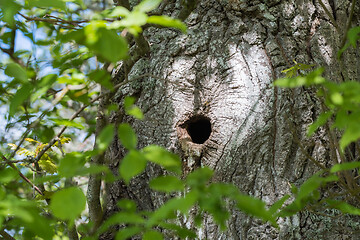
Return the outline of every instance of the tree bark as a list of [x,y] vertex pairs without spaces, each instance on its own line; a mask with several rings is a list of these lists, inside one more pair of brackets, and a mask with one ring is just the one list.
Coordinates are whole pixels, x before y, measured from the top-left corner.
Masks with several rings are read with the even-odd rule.
[[[185,21],[188,26],[188,34],[182,34],[172,29],[149,27],[144,31],[144,36],[150,45],[150,53],[137,61],[127,75],[131,82],[114,94],[112,101],[121,105],[125,95],[132,95],[138,97],[137,104],[144,112],[146,119],[139,121],[124,116],[124,121],[130,122],[138,134],[140,148],[154,143],[163,146],[183,157],[184,175],[201,166],[210,166],[215,172],[213,181],[234,183],[244,193],[261,198],[270,205],[290,191],[290,183],[298,186],[319,169],[310,159],[314,158],[328,168],[335,161],[326,131],[322,129],[311,138],[306,137],[307,128],[316,118],[322,109],[314,88],[281,89],[271,86],[274,80],[285,75],[281,71],[292,66],[294,61],[326,67],[325,77],[336,82],[346,79],[360,80],[360,65],[359,50],[350,49],[345,55],[343,68],[335,59],[345,33],[351,2],[347,0],[328,1],[308,0],[245,0],[201,0]],[[227,231],[221,232],[209,217],[203,220],[204,226],[199,232],[199,239],[358,239],[360,235],[359,219],[348,216],[332,217],[336,212],[326,211],[327,216],[305,211],[286,219],[279,219],[280,230],[240,212],[233,210]],[[106,185],[106,196],[105,217],[117,211],[116,202],[122,198],[129,198],[136,201],[140,210],[152,210],[163,204],[167,197],[148,188],[148,180],[165,172],[158,167],[149,164],[146,172],[126,186],[121,181]],[[201,118],[211,120],[211,135],[203,144],[194,143],[186,130],[191,122]],[[107,163],[116,174],[120,162],[126,153],[116,139],[107,153]],[[181,11],[180,1],[173,0],[166,5],[163,12],[176,17]],[[360,25],[359,2],[356,2],[352,25]],[[320,2],[327,8],[338,28],[324,10]],[[116,113],[109,120],[116,123]],[[137,80],[140,75],[148,76]]]

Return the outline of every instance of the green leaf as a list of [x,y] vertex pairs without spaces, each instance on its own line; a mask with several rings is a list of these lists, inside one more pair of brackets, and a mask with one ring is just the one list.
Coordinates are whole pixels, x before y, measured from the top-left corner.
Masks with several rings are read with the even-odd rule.
[[11,63],[7,65],[5,71],[4,71],[6,75],[11,76],[9,77],[14,77],[15,79],[20,81],[24,83],[28,83],[28,79],[26,71],[18,64],[14,63]]
[[173,172],[178,173],[180,174],[182,170],[181,167],[181,161],[179,157],[175,154],[174,154],[159,146],[153,145],[151,145],[146,147],[142,150],[146,159],[152,162],[160,165],[166,169]]
[[71,177],[76,176],[79,171],[83,169],[86,162],[85,156],[84,155],[80,153],[73,152],[65,155],[63,159],[61,159],[58,170],[60,175],[63,177],[67,178]]
[[345,214],[360,215],[360,209],[353,206],[345,202],[333,200],[328,199],[327,202],[329,205],[329,207],[334,208],[339,210],[343,213]]
[[118,126],[118,135],[121,142],[124,147],[128,149],[135,149],[137,144],[137,137],[134,131],[131,126],[127,123],[123,123]]
[[189,211],[195,204],[198,201],[199,197],[199,193],[196,191],[190,191],[185,197],[177,198],[173,198],[169,200],[159,208],[152,213],[149,217],[147,222],[146,223],[145,227],[151,228],[152,227],[163,222],[164,222],[164,220],[176,218],[176,213],[174,212],[179,211],[183,214],[187,215]]
[[120,60],[127,58],[128,46],[126,40],[122,37],[118,35],[116,31],[107,28],[105,21],[93,21],[85,27],[83,32],[79,30],[70,37],[75,39],[78,43],[86,45],[90,49],[94,51],[99,57],[111,62],[115,63]]
[[122,210],[131,212],[135,212],[137,207],[136,203],[132,200],[126,199],[121,199],[117,204]]
[[30,0],[29,2],[28,0],[29,6],[30,7],[34,7],[53,8],[57,8],[65,11],[66,9],[66,5],[64,1],[60,0],[50,0],[52,1],[46,0]]
[[53,194],[50,204],[50,208],[54,215],[56,217],[62,220],[67,220],[72,221],[76,219],[82,212],[85,208],[86,198],[83,192],[79,188],[75,187],[71,187],[69,188],[63,189]]
[[350,44],[355,48],[356,48],[356,44],[357,42],[360,38],[360,26],[356,26],[358,27],[354,27],[349,30],[347,34],[348,39]]
[[126,96],[124,100],[124,108],[126,109],[130,108],[135,104],[136,100],[136,98],[131,96]]
[[143,235],[142,239],[145,240],[162,240],[164,239],[162,234],[160,232],[152,230],[148,231],[146,231]]
[[237,207],[242,211],[246,213],[261,219],[265,221],[269,221],[273,226],[277,227],[276,219],[273,217],[271,212],[267,210],[266,209],[266,203],[262,201],[259,199],[246,195],[239,194],[236,198],[237,202]]
[[180,30],[184,33],[186,33],[187,29],[186,25],[181,21],[177,19],[174,19],[170,17],[166,16],[151,16],[147,18],[147,23],[153,24],[157,24],[166,27],[171,27],[176,28]]
[[175,224],[171,224],[164,222],[163,222],[159,224],[159,226],[166,229],[175,231],[177,236],[181,238],[182,239],[188,238],[189,239],[196,239],[197,235],[192,231],[184,227],[179,226]]
[[343,151],[351,142],[357,141],[360,137],[360,129],[358,125],[350,125],[345,131],[340,140],[340,147]]
[[335,164],[330,170],[331,173],[334,173],[339,171],[350,170],[357,168],[359,168],[360,166],[360,162],[358,161],[356,162],[347,162],[339,164]]
[[187,185],[188,185],[192,188],[200,187],[204,187],[208,182],[211,178],[213,174],[213,172],[210,168],[206,167],[202,167],[204,168],[199,168],[194,171],[187,176],[186,181]]
[[8,23],[11,29],[12,28],[16,25],[15,24],[14,17],[21,8],[21,6],[12,0],[0,0],[0,20]]
[[113,84],[111,82],[111,78],[110,74],[106,71],[102,69],[96,69],[89,73],[88,76],[89,78],[97,83],[98,83],[110,90],[114,89],[113,88]]
[[141,109],[136,106],[134,106],[135,102],[136,102],[136,98],[134,97],[127,96],[124,100],[124,105],[125,111],[127,114],[132,116],[140,120],[142,120],[144,116],[141,110]]
[[163,0],[143,0],[141,3],[136,6],[135,6],[134,10],[136,10],[142,12],[148,12],[153,10],[157,8],[162,1]]
[[124,180],[126,184],[128,184],[132,178],[141,173],[144,171],[146,166],[147,162],[144,156],[139,152],[135,150],[130,150],[130,152],[122,159],[120,164],[119,171],[121,176]]
[[180,191],[184,190],[184,183],[178,178],[174,176],[161,176],[151,180],[149,184],[151,188],[157,191],[170,192],[176,191]]
[[332,112],[328,111],[320,114],[316,121],[309,126],[308,130],[307,135],[310,136],[315,133],[316,130],[317,132],[317,129],[325,124],[332,115]]
[[130,11],[124,7],[120,6],[118,6],[112,9],[103,11],[104,16],[112,18],[125,17],[130,14]]
[[12,168],[3,168],[5,169],[0,169],[0,181],[1,185],[4,184],[8,183],[17,179],[18,179],[18,175],[17,171]]
[[115,133],[114,125],[112,124],[110,124],[106,126],[97,137],[96,142],[97,148],[101,151],[105,151],[108,147],[112,141],[114,137],[114,131]]
[[33,89],[33,88],[32,84],[28,83],[24,84],[23,84],[21,88],[17,91],[11,100],[9,108],[9,116],[12,117],[16,112],[18,108],[30,95]]
[[273,204],[269,209],[269,213],[272,215],[274,214],[282,207],[286,200],[288,200],[290,197],[291,196],[287,194]]
[[326,82],[325,78],[324,78],[320,75],[322,74],[324,70],[323,68],[319,68],[304,76],[300,76],[293,78],[284,78],[278,79],[274,82],[274,86],[292,88],[303,86],[308,86],[316,84],[320,84]]
[[126,110],[126,112],[127,114],[132,116],[136,118],[137,119],[141,120],[145,117],[144,116],[140,108],[135,106],[131,108]]
[[135,226],[131,227],[127,227],[118,231],[116,235],[116,240],[124,240],[131,239],[131,237],[135,235],[140,233],[142,230],[142,228]]
[[71,120],[64,119],[60,119],[50,118],[48,119],[52,121],[59,126],[64,126],[77,128],[82,130],[85,129],[84,125],[75,121],[76,120],[69,121]]

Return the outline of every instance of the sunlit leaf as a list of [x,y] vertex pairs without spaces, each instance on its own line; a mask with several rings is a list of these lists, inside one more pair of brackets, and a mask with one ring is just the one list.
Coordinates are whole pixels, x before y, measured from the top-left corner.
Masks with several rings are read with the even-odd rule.
[[153,10],[157,8],[162,1],[163,0],[144,0],[136,6],[135,7],[134,9],[141,12],[148,12]]
[[187,28],[185,24],[181,21],[177,19],[172,18],[167,16],[150,16],[149,18],[148,16],[147,22],[153,24],[157,24],[166,27],[171,27],[176,28],[180,30],[184,33],[186,33]]

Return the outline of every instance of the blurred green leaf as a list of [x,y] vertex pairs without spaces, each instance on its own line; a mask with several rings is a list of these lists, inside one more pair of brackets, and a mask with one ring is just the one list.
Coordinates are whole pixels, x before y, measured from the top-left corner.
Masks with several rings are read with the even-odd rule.
[[287,201],[290,197],[291,196],[287,194],[285,195],[280,199],[273,204],[269,209],[269,213],[272,215],[274,214],[284,205],[285,201]]
[[76,176],[79,170],[83,169],[86,161],[84,155],[80,153],[73,152],[65,155],[60,161],[59,167],[58,171],[61,176],[67,178],[71,177]]
[[115,240],[125,240],[129,239],[133,236],[139,234],[142,230],[142,228],[140,227],[134,226],[132,227],[127,227],[123,229],[121,229],[117,232]]
[[148,12],[153,10],[157,8],[162,1],[163,0],[144,0],[136,6],[135,5],[134,10],[136,10],[142,12]]
[[211,178],[213,174],[213,172],[210,168],[206,167],[201,168],[197,169],[189,174],[186,179],[186,183],[192,188],[203,187],[208,183]]
[[308,130],[307,135],[310,136],[315,133],[316,130],[317,132],[317,129],[325,124],[332,115],[332,112],[328,111],[320,114],[316,121],[309,126]]
[[64,11],[66,10],[66,5],[64,1],[62,0],[50,0],[52,1],[46,0],[30,0],[29,2],[28,0],[29,7],[34,7],[53,8],[57,8]]
[[345,202],[341,201],[333,200],[329,199],[326,201],[329,205],[329,207],[334,208],[339,210],[343,213],[345,214],[360,215],[360,209],[353,206]]
[[114,136],[115,129],[113,124],[109,124],[103,129],[97,137],[96,141],[97,147],[100,151],[105,151],[113,140]]
[[356,26],[358,27],[354,27],[350,29],[349,30],[347,34],[348,39],[350,44],[355,48],[356,48],[356,44],[357,42],[360,38],[360,26]]
[[143,235],[142,239],[145,240],[162,240],[164,239],[162,234],[160,232],[152,230],[148,231],[146,231]]
[[17,13],[21,8],[21,7],[19,4],[12,0],[0,0],[0,20],[5,22],[9,24],[9,27],[13,28],[15,26],[15,22],[14,18]]
[[67,220],[72,221],[79,217],[83,210],[85,210],[86,198],[83,192],[79,188],[75,187],[71,187],[69,188],[63,189],[53,194],[50,204],[50,208],[54,216],[62,220]]
[[121,142],[124,147],[128,149],[135,149],[137,144],[137,137],[134,131],[131,126],[127,123],[123,123],[118,126],[118,135]]
[[157,191],[169,192],[178,191],[183,191],[184,189],[184,185],[183,181],[178,178],[174,176],[161,176],[151,180],[149,184],[151,188]]
[[122,159],[120,164],[119,171],[121,176],[124,180],[126,184],[128,184],[132,178],[143,172],[145,169],[147,162],[143,154],[135,150],[130,150],[128,154]]
[[5,73],[5,74],[11,77],[13,77],[18,80],[24,83],[28,83],[28,79],[26,71],[18,64],[16,63],[10,63],[6,66]]
[[180,174],[182,170],[181,167],[181,161],[179,157],[175,154],[174,154],[159,146],[153,145],[151,145],[146,147],[142,150],[147,160],[160,165],[166,169],[173,172]]
[[319,68],[304,76],[300,76],[292,78],[284,78],[278,79],[274,82],[274,86],[292,88],[303,86],[309,86],[311,85],[324,83],[326,80],[320,75],[323,73],[324,69],[323,68]]
[[171,27],[176,28],[180,30],[184,33],[186,33],[187,29],[186,25],[181,21],[177,19],[174,19],[170,17],[166,16],[149,16],[147,20],[147,23],[160,25],[166,27]]
[[337,164],[334,165],[330,170],[331,173],[333,173],[346,170],[351,170],[357,168],[359,168],[360,166],[360,162],[358,161],[356,162],[348,162]]
[[25,100],[29,97],[32,92],[33,88],[32,84],[28,83],[24,83],[21,88],[18,90],[17,91],[11,100],[9,108],[9,117],[13,117],[16,112],[19,106],[23,104]]
[[52,121],[59,126],[64,126],[77,128],[82,130],[85,129],[84,125],[81,123],[79,123],[74,120],[71,121],[67,119],[62,119],[50,118],[48,119]]

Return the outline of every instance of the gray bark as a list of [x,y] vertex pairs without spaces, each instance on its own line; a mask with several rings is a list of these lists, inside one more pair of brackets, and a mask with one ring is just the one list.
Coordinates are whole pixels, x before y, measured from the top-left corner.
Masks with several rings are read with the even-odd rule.
[[[188,34],[184,35],[175,30],[150,27],[144,31],[144,37],[150,44],[150,54],[137,61],[128,75],[130,80],[144,74],[148,76],[134,81],[114,94],[113,101],[120,104],[124,96],[133,95],[138,97],[137,103],[145,114],[145,121],[136,121],[124,116],[124,121],[130,122],[138,134],[140,148],[152,144],[158,144],[182,156],[185,174],[200,166],[208,166],[215,170],[214,181],[234,183],[244,193],[261,198],[270,205],[290,191],[290,182],[298,186],[320,168],[309,160],[309,155],[327,166],[331,166],[333,159],[326,132],[322,129],[312,138],[306,138],[307,126],[315,120],[320,111],[320,102],[312,88],[302,88],[291,90],[274,88],[271,84],[277,78],[284,76],[281,71],[291,66],[293,61],[326,67],[325,77],[335,81],[343,77],[360,81],[360,70],[359,51],[351,50],[344,56],[346,67],[342,70],[335,59],[345,27],[351,0],[323,1],[333,15],[340,29],[340,33],[336,31],[328,17],[317,1],[305,0],[270,0],[266,1],[214,0],[202,0],[185,21],[188,26]],[[360,235],[358,218],[346,216],[334,218],[304,211],[291,218],[279,219],[280,230],[233,209],[227,232],[221,232],[209,217],[204,220],[204,226],[199,232],[199,239],[358,239]],[[134,179],[128,187],[119,181],[106,186],[105,217],[117,211],[116,202],[122,198],[135,199],[140,209],[155,209],[167,199],[165,195],[151,191],[147,186],[148,180],[165,172],[158,167],[150,165],[144,174]],[[203,116],[211,120],[212,133],[204,144],[194,144],[184,127],[191,116]],[[114,141],[107,154],[108,165],[116,172],[122,158],[126,153],[118,141]],[[164,12],[175,17],[180,11],[180,1],[169,1]],[[359,2],[355,9],[353,24],[360,25]],[[115,122],[117,118],[115,113],[109,120]],[[338,213],[327,211],[328,215],[339,215]]]

